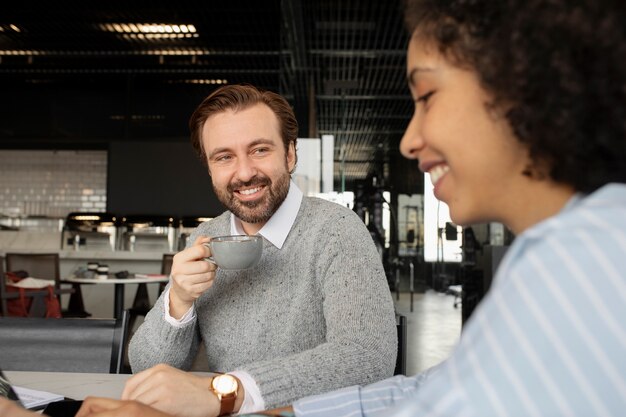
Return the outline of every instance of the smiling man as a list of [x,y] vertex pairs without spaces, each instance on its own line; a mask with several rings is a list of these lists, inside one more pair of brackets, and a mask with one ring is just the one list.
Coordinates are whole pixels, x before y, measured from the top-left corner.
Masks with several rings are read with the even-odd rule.
[[[296,143],[298,126],[291,108],[282,96],[247,85],[221,87],[205,99],[191,117],[192,144],[207,166],[216,195],[229,211],[199,226],[189,239],[193,243],[174,257],[170,284],[131,341],[129,355],[133,372],[142,371],[129,380],[123,393],[123,399],[135,399],[172,414],[190,416],[215,416],[237,411],[248,412],[287,404],[301,397],[350,385],[373,382],[392,375],[397,349],[393,305],[378,253],[365,226],[355,213],[339,205],[315,198],[304,197],[290,177],[296,165]],[[204,260],[211,252],[204,244],[212,237],[232,234],[261,235],[264,240],[263,254],[259,263],[250,270],[223,270]],[[186,373],[195,358],[200,342],[205,345],[210,370],[229,373],[217,382]]]

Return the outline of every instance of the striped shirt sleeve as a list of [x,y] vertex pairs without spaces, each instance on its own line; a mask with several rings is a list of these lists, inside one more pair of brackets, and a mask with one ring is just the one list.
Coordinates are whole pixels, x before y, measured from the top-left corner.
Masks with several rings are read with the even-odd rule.
[[365,387],[354,386],[331,392],[331,393],[308,397],[293,404],[297,416],[315,417],[320,416],[341,416],[348,417],[373,416],[390,408],[408,398],[414,396],[418,387],[424,383],[430,375],[436,373],[436,367],[423,373],[410,377],[399,375]]

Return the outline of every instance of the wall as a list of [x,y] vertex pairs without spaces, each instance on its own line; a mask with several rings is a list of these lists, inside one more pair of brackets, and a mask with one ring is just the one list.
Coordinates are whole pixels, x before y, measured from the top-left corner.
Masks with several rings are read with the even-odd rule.
[[11,216],[28,216],[37,215],[55,217],[64,217],[71,211],[89,211],[104,212],[106,207],[107,151],[59,151],[37,150],[0,150],[0,214]]

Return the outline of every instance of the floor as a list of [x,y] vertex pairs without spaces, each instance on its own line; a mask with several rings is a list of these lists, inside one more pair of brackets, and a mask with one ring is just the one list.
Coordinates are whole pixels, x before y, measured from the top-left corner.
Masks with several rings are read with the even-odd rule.
[[410,308],[410,293],[401,291],[399,300],[396,300],[396,293],[392,293],[397,313],[407,316],[407,375],[413,375],[437,364],[446,359],[458,341],[461,330],[461,307],[454,308],[454,296],[445,294],[428,289],[424,292],[414,293],[413,313]]

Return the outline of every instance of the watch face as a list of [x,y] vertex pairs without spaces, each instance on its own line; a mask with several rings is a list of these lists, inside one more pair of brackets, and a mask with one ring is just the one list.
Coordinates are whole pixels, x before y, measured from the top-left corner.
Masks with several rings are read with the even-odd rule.
[[237,391],[238,387],[237,380],[233,376],[226,374],[222,375],[219,375],[213,378],[212,382],[212,386],[215,391],[221,394],[229,394]]

